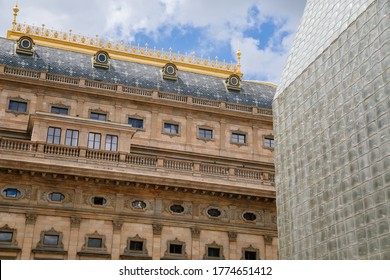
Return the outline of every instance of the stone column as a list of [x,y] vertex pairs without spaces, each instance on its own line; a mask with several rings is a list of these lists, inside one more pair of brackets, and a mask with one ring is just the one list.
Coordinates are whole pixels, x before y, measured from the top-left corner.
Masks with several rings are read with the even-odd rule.
[[114,220],[113,222],[112,220],[113,226],[112,246],[111,251],[111,259],[114,260],[119,260],[120,254],[120,250],[121,250],[120,246],[121,236],[121,231],[123,223],[123,221],[118,220]]
[[159,224],[153,224],[153,246],[152,259],[155,260],[160,260],[161,256],[161,235],[163,226]]
[[228,232],[229,242],[229,250],[228,254],[227,259],[232,260],[236,260],[238,259],[237,254],[237,235],[239,235],[235,232]]
[[71,260],[75,260],[78,248],[79,230],[81,222],[81,218],[76,216],[71,216],[70,219],[70,233],[68,251],[68,259]]
[[23,243],[21,257],[22,260],[29,260],[31,257],[31,252],[33,244],[32,245],[33,239],[34,229],[36,222],[37,216],[36,214],[26,213],[24,240]]
[[272,245],[273,237],[269,236],[264,236],[265,252],[265,259],[268,260],[272,260],[273,258],[273,247]]
[[199,228],[191,228],[192,242],[191,249],[192,247],[192,260],[199,260],[201,259],[200,250],[200,232],[201,232]]

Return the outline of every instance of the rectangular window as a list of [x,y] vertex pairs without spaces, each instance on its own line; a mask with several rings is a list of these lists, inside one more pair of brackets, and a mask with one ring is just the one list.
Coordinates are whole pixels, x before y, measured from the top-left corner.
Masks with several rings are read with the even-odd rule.
[[142,129],[143,127],[143,119],[129,118],[128,120],[128,124],[132,126],[134,128]]
[[210,247],[208,247],[208,257],[220,258],[220,248]]
[[13,236],[13,232],[9,232],[3,231],[5,232],[0,232],[0,242],[12,242]]
[[164,133],[169,134],[177,134],[175,135],[179,134],[179,125],[177,124],[164,123]]
[[169,247],[169,253],[174,254],[182,254],[182,245],[178,244],[170,244]]
[[102,238],[88,238],[87,247],[92,248],[102,248]]
[[105,121],[107,120],[107,114],[101,113],[91,112],[90,114],[90,118],[93,119]]
[[45,234],[43,238],[43,244],[45,245],[54,246],[58,245],[59,237],[58,235],[51,235]]
[[61,129],[60,128],[50,127],[48,129],[47,139],[47,143],[50,144],[60,144],[61,133]]
[[117,151],[118,137],[113,135],[106,135],[105,149],[108,151]]
[[88,148],[93,149],[100,149],[101,139],[101,134],[97,133],[89,133],[88,142]]
[[244,134],[236,133],[232,133],[231,138],[231,140],[233,143],[244,144],[246,143],[246,135]]
[[199,128],[198,133],[198,138],[212,139],[213,137],[213,131],[208,129]]
[[257,252],[253,251],[245,251],[244,254],[244,259],[247,260],[257,260]]
[[70,146],[78,146],[78,142],[79,132],[78,130],[72,130],[68,129],[67,131],[66,129],[66,134],[65,145]]
[[264,147],[273,148],[274,148],[274,138],[272,137],[264,137]]
[[27,112],[27,102],[11,100],[9,102],[8,110],[20,112]]
[[143,242],[141,241],[130,241],[129,249],[132,251],[143,251]]
[[52,106],[51,109],[51,113],[57,114],[68,115],[68,108],[67,108]]

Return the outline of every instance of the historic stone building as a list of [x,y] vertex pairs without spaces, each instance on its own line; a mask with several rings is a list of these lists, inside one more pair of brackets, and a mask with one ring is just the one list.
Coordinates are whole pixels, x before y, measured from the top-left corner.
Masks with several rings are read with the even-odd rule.
[[390,0],[329,0],[319,1],[309,0],[273,104],[275,136],[277,144],[275,152],[278,219],[279,249],[281,259],[390,259],[390,50]]
[[0,40],[0,258],[7,259],[278,259],[275,200],[272,116],[271,105],[276,87],[267,83],[241,80],[240,52],[236,66],[218,61],[181,55],[168,51],[128,46],[73,34],[17,23],[16,17],[18,10],[15,6],[15,20],[6,37]]

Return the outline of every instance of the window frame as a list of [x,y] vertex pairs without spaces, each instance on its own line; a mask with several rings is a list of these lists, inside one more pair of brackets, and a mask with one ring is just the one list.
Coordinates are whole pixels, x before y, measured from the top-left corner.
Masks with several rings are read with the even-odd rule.
[[[47,135],[46,142],[47,144],[60,145],[61,143],[61,139],[62,129],[58,127],[54,127],[50,126],[47,130]],[[52,128],[54,132],[53,135],[50,135],[50,131]],[[58,143],[56,143],[55,139],[58,139]],[[58,131],[59,131],[59,135],[56,135]],[[51,139],[50,141],[48,140]]]
[[254,259],[247,259],[245,255],[247,251],[248,252],[257,254],[256,255],[256,258],[254,260],[260,260],[260,250],[256,248],[255,249],[252,245],[248,246],[250,247],[242,248],[242,255],[241,260],[252,260]]
[[[63,238],[63,234],[64,233],[56,231],[53,227],[49,230],[45,231],[41,231],[40,238],[39,242],[37,243],[35,251],[36,250],[63,250],[64,248],[63,241],[62,243]],[[46,243],[45,241],[45,237],[47,236],[56,236],[57,238],[57,243],[55,244]]]
[[[89,113],[89,118],[95,120],[104,121],[108,121],[108,114],[107,112],[92,110]],[[98,117],[93,117],[91,116],[95,115]],[[104,119],[103,119],[100,117],[104,116]]]
[[[2,196],[8,199],[17,199],[21,198],[22,195],[20,190],[16,188],[9,187],[5,187],[7,188],[2,189]],[[17,193],[16,194],[15,196],[8,196],[7,194],[8,190],[13,190]]]
[[[231,134],[230,139],[230,143],[233,144],[241,146],[248,145],[248,134],[246,132],[238,131],[232,131]],[[244,137],[244,142],[242,142],[239,140],[241,135],[242,136]],[[237,136],[237,141],[235,141],[234,136]]]
[[[51,105],[50,112],[50,113],[54,114],[65,115],[69,115],[69,108],[65,106]],[[59,112],[53,112],[53,109],[58,109]],[[63,113],[62,110],[66,110],[66,113]]]
[[[119,137],[116,135],[106,134],[105,141],[105,150],[107,151],[116,152],[118,151]],[[116,139],[116,143],[113,143],[113,139]]]
[[[28,113],[29,101],[27,100],[25,100],[19,97],[20,98],[9,98],[8,101],[7,112],[10,112],[18,114],[26,114]],[[11,101],[13,104],[13,102],[17,103],[17,108],[15,109],[11,109]],[[25,110],[19,110],[19,105],[23,103],[24,105],[25,103]]]
[[[133,128],[139,130],[145,130],[144,126],[145,120],[144,118],[137,115],[131,115],[133,116],[128,116],[128,121],[127,123]],[[134,122],[141,121],[142,123],[142,127],[133,126],[130,122],[130,120],[136,121]]]
[[[205,253],[203,259],[210,260],[221,260],[225,259],[225,258],[223,254],[223,246],[218,244],[214,241],[214,242],[210,244],[206,244],[205,247]],[[219,255],[218,257],[212,256],[209,255],[209,248],[212,249],[219,249]]]
[[[177,237],[173,240],[168,240],[167,243],[167,248],[164,254],[163,260],[164,259],[187,259],[188,257],[186,251],[186,243],[182,241],[180,241]],[[181,252],[180,253],[172,252],[171,251],[172,246],[180,246],[181,250]]]
[[[136,236],[127,238],[126,246],[124,250],[124,253],[125,254],[121,255],[121,259],[152,259],[150,258],[152,257],[148,256],[147,243],[147,239],[143,238],[141,238],[137,233]],[[142,242],[142,250],[131,250],[130,247],[131,242]]]
[[[99,234],[96,230],[94,233],[85,235],[85,242],[83,246],[82,247],[82,251],[97,252],[97,253],[101,252],[105,252],[107,251],[106,242],[106,236],[104,235]],[[89,247],[89,239],[100,239],[101,241],[101,246],[99,247]]]
[[[272,135],[264,135],[263,138],[263,148],[271,150],[274,150],[275,140],[274,141],[274,136]],[[268,142],[266,141],[270,141],[269,144],[269,146],[265,144]]]
[[[205,141],[213,141],[214,139],[214,130],[212,128],[206,127],[202,127],[202,126],[197,128],[197,139]],[[206,135],[204,135],[202,136],[200,132],[201,132],[201,130],[205,132],[208,131],[206,132],[211,132],[211,137],[206,137]]]
[[[164,134],[170,136],[180,136],[181,131],[181,127],[180,123],[173,121],[164,121],[162,127],[162,134]],[[177,133],[172,133],[172,127],[175,126],[177,127]],[[170,126],[169,131],[166,130],[166,125],[168,125]]]
[[18,244],[16,240],[17,231],[15,228],[11,228],[7,225],[9,224],[6,224],[0,228],[0,233],[2,233],[11,234],[11,238],[10,241],[1,241],[0,239],[0,248],[11,247],[16,247]]
[[[70,129],[66,129],[65,134],[65,140],[64,145],[72,147],[77,147],[79,144],[79,137],[80,133],[79,130]],[[72,133],[70,137],[68,137],[68,132]],[[75,139],[74,134],[75,133],[76,133],[77,131],[77,136]],[[68,142],[68,139],[70,139],[69,141],[70,141],[68,145],[67,141]],[[75,145],[74,146],[74,141],[76,141]]]
[[[87,145],[88,149],[92,149],[99,150],[101,149],[101,145],[102,135],[101,133],[91,132],[89,132],[88,135],[88,143]],[[93,145],[92,145],[93,147],[90,146],[91,140],[90,138],[92,134],[93,138],[93,141],[92,139]],[[97,135],[99,136],[99,140],[98,142],[96,141],[96,137]],[[97,143],[99,144],[99,147],[97,148],[95,148],[96,144]]]

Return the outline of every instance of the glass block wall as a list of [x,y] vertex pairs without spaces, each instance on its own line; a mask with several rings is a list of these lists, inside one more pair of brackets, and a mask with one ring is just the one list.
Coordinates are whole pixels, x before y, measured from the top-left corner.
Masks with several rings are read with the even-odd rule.
[[[309,0],[297,36],[298,41],[308,37],[306,44],[295,42],[273,104],[276,145],[276,178],[280,259],[390,259],[390,47],[390,0],[365,1],[337,0]],[[336,13],[339,18],[348,19],[341,25],[331,23],[335,16],[323,17],[329,12]],[[333,33],[326,40],[315,38],[328,33]],[[308,31],[312,28],[306,24],[321,29],[312,34]],[[336,2],[340,4],[338,10],[333,6]],[[336,26],[331,31],[328,26]]]

